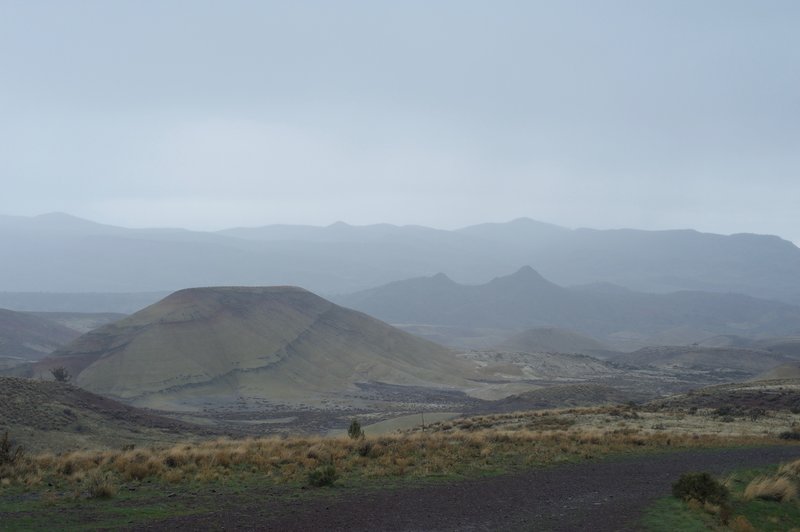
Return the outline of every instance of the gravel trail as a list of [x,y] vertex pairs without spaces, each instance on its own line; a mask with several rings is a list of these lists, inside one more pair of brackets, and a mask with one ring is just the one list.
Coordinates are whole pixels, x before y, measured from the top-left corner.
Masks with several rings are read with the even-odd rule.
[[708,471],[719,475],[737,468],[767,465],[800,458],[800,446],[775,446],[745,449],[697,450],[634,456],[542,468],[502,476],[465,480],[451,483],[342,494],[318,499],[271,501],[267,495],[262,505],[243,507],[221,501],[220,508],[206,514],[170,519],[156,524],[149,529],[207,529],[305,531],[317,530],[462,531],[533,530],[569,531],[590,530],[597,532],[639,530],[643,510],[656,499],[669,494],[672,482],[686,471]]

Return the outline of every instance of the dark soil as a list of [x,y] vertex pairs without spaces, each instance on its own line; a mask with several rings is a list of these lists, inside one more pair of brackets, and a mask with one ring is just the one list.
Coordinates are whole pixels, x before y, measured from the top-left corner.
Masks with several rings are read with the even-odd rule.
[[706,471],[717,474],[744,467],[755,467],[800,458],[800,446],[776,446],[747,449],[699,450],[623,457],[596,462],[557,466],[494,477],[372,491],[352,491],[335,488],[320,489],[310,497],[290,498],[271,498],[269,492],[249,494],[246,500],[221,500],[215,508],[206,513],[174,518],[155,523],[148,529],[167,530],[229,529],[242,530],[493,530],[589,530],[598,531],[639,530],[643,510],[656,499],[669,494],[672,482],[686,471]]
[[800,408],[800,392],[794,387],[796,380],[777,380],[760,383],[748,383],[746,388],[740,383],[715,386],[694,390],[682,395],[654,401],[647,405],[654,409],[696,408],[734,408],[742,411],[750,409],[763,409],[769,411],[786,410],[795,410]]

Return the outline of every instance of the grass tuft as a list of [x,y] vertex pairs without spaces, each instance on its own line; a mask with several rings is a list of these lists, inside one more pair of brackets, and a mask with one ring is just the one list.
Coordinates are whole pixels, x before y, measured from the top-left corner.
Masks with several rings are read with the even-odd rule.
[[335,466],[330,464],[323,466],[321,466],[309,472],[308,477],[308,483],[313,486],[316,487],[332,486],[338,478]]
[[112,480],[108,472],[93,471],[87,478],[86,484],[88,497],[95,499],[108,499],[113,497],[117,494],[117,489]]
[[792,480],[784,476],[766,476],[762,475],[753,479],[746,487],[743,494],[743,499],[747,501],[755,499],[784,502],[796,499],[798,494],[797,486]]

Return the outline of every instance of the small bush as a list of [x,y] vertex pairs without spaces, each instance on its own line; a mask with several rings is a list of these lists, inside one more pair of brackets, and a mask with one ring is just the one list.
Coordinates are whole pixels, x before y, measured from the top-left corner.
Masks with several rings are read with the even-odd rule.
[[107,473],[103,474],[95,470],[88,478],[87,483],[87,491],[89,498],[102,499],[112,498],[116,494],[117,490],[110,477]]
[[364,439],[357,447],[357,451],[360,456],[365,457],[369,456],[372,449],[372,443]]
[[736,412],[734,408],[730,406],[723,406],[714,410],[712,413],[713,416],[721,417],[734,415]]
[[737,532],[756,532],[757,530],[744,515],[737,515],[730,523],[730,527],[732,531]]
[[729,496],[728,489],[719,482],[708,473],[704,472],[684,473],[672,486],[672,493],[674,497],[687,501],[693,499],[703,503],[709,502],[713,504],[720,505],[724,504],[727,500]]
[[9,464],[13,464],[22,458],[23,454],[23,447],[18,445],[15,447],[9,438],[9,434],[7,430],[0,441],[0,465]]
[[779,438],[781,439],[788,440],[800,440],[800,432],[792,431],[784,431],[779,434]]
[[357,419],[353,419],[350,424],[348,431],[348,436],[352,439],[359,439],[364,437],[364,432],[359,421]]
[[339,477],[335,468],[331,463],[330,465],[321,466],[308,473],[308,480],[309,484],[316,487],[332,486]]
[[58,382],[66,383],[72,378],[68,370],[65,367],[61,366],[51,369],[50,371],[54,379]]
[[66,476],[70,476],[75,473],[75,467],[74,463],[70,460],[66,460],[56,469],[60,474]]

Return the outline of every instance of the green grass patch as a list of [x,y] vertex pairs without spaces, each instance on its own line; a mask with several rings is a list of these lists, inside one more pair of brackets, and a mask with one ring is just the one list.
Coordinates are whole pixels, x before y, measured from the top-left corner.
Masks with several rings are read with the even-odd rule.
[[[708,530],[749,530],[748,526],[755,530],[766,532],[774,532],[785,531],[800,527],[800,499],[779,501],[756,498],[749,500],[745,497],[745,490],[752,480],[765,476],[773,477],[778,475],[778,466],[770,466],[762,468],[753,468],[741,469],[721,478],[729,489],[731,495],[728,509],[724,511],[710,512],[698,503],[688,503],[673,497],[661,498],[648,508],[642,521],[642,525],[645,530],[653,532]],[[800,477],[783,474],[800,488]],[[726,515],[726,522],[723,522],[722,515]]]
[[141,524],[164,518],[199,513],[198,507],[185,497],[167,498],[169,487],[153,485],[119,493],[112,499],[85,499],[81,493],[50,491],[36,494],[14,490],[0,498],[0,530],[52,529],[56,522],[59,530],[82,530],[96,528],[108,529]]
[[671,532],[680,531],[684,532],[707,531],[714,520],[708,515],[693,511],[684,502],[673,497],[665,497],[657,501],[649,508],[644,517],[642,523],[645,529],[651,532]]

